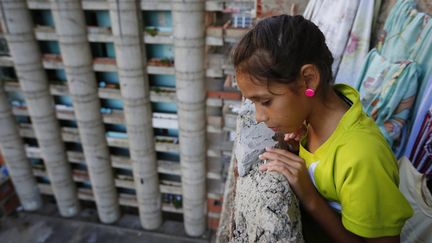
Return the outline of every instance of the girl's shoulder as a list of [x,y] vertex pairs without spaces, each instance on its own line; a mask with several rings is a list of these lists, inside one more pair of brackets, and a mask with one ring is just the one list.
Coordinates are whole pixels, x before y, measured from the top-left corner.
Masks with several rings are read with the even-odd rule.
[[349,166],[356,166],[356,164],[366,167],[372,166],[373,167],[380,166],[388,167],[386,166],[394,167],[397,163],[395,156],[389,145],[379,130],[369,129],[361,129],[355,129],[347,130],[343,136],[340,136],[340,140],[334,145],[338,147],[335,152],[335,163],[339,162]]

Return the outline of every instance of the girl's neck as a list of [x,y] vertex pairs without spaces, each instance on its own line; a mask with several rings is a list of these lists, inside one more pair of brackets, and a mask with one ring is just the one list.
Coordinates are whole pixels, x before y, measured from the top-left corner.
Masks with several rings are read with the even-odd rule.
[[349,105],[338,96],[333,88],[329,88],[327,94],[323,97],[326,97],[315,104],[314,103],[314,108],[308,120],[308,125],[307,148],[312,154],[333,134],[345,112],[349,109]]

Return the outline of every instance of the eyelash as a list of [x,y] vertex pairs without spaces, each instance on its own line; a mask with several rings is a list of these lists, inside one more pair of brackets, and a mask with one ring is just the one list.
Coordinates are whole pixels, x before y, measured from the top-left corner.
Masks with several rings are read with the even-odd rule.
[[267,106],[271,105],[271,100],[267,100],[263,102],[260,103],[262,104],[260,105]]

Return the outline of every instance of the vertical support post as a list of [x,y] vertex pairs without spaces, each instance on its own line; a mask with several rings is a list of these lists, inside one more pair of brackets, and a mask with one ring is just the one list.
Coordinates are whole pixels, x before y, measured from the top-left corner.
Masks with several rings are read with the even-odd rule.
[[205,75],[204,60],[205,42],[204,13],[205,1],[201,0],[172,0],[172,10],[174,30],[175,60],[176,86],[179,123],[181,171],[182,178],[183,200],[184,221],[186,233],[192,236],[198,236],[203,234],[206,228],[206,127],[205,104]]
[[80,137],[83,148],[89,174],[98,212],[99,219],[104,223],[113,223],[118,219],[120,214],[117,193],[115,186],[107,142],[105,135],[105,130],[100,111],[100,103],[95,75],[93,69],[91,50],[87,38],[85,18],[80,0],[50,0],[57,35],[58,35],[60,48],[68,82],[68,86],[72,99],[79,130]]
[[113,24],[112,27],[115,43],[116,58],[121,88],[121,93],[124,104],[125,116],[129,141],[130,154],[133,166],[133,171],[141,224],[144,229],[156,229],[162,224],[161,201],[161,195],[159,189],[159,185],[154,137],[152,122],[152,111],[150,101],[149,83],[145,65],[146,61],[146,56],[144,46],[142,39],[143,33],[141,13],[139,5],[140,1],[132,0],[109,0],[109,6],[111,19]]
[[75,216],[79,210],[79,203],[75,184],[73,180],[70,165],[67,160],[64,144],[62,140],[60,129],[56,115],[53,99],[49,91],[49,85],[45,71],[42,64],[41,53],[34,34],[34,27],[30,13],[24,0],[2,0],[3,9],[2,14],[4,14],[2,19],[6,32],[6,37],[20,85],[25,97],[35,133],[48,174],[57,204],[61,215],[67,217]]
[[0,79],[0,147],[16,192],[24,209],[24,210],[31,211],[39,209],[42,205],[42,199],[35,179],[33,175],[31,165],[26,156],[25,149],[16,124],[8,101],[3,87],[3,83]]

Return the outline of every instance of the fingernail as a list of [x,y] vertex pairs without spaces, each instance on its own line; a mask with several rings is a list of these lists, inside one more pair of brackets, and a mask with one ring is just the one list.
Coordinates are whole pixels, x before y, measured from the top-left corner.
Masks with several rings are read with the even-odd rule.
[[262,160],[262,154],[257,157]]
[[266,151],[271,151],[273,149],[270,147],[266,147],[266,149],[265,147]]

